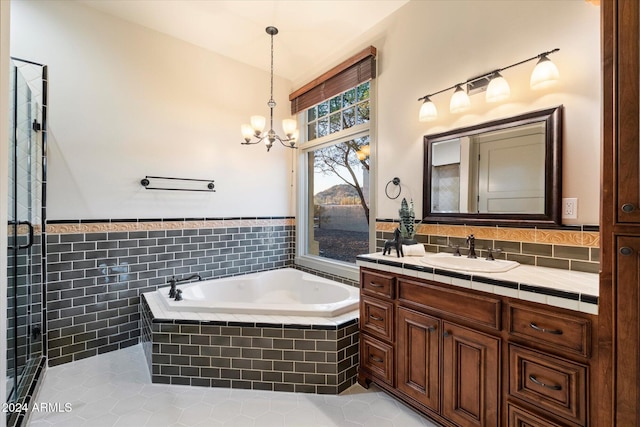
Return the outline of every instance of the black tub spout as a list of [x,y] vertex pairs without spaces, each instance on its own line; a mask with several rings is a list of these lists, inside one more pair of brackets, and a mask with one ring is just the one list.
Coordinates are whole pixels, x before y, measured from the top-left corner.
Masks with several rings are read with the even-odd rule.
[[202,278],[199,274],[194,274],[188,277],[177,280],[176,282],[183,282],[195,279],[196,278],[197,278],[199,282],[200,280],[201,282]]

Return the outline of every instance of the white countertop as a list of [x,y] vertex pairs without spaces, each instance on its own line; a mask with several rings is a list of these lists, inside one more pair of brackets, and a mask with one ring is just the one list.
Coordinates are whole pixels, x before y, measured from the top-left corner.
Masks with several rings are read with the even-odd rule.
[[421,261],[421,256],[412,256],[398,257],[394,255],[382,255],[382,252],[358,256],[357,265],[406,275],[507,296],[593,314],[597,314],[597,298],[599,294],[599,274],[525,265],[521,265],[509,271],[498,273],[474,272],[433,267]]

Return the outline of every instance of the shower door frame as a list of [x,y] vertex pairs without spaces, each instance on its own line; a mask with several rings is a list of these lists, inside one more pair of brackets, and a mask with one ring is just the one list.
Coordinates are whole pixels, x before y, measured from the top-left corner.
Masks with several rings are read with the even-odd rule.
[[[28,418],[29,412],[25,411],[37,393],[46,365],[47,346],[46,283],[47,272],[46,241],[46,184],[48,77],[48,69],[46,65],[19,58],[11,57],[11,65],[14,85],[13,92],[13,127],[11,131],[10,143],[13,147],[13,159],[8,159],[13,165],[13,204],[7,213],[13,215],[12,221],[8,222],[8,231],[13,227],[13,247],[7,248],[7,258],[13,258],[13,277],[8,275],[7,284],[13,279],[13,343],[13,385],[11,391],[7,393],[7,404],[13,403],[13,407],[20,410],[7,412],[6,426],[22,426]],[[31,159],[33,152],[29,151],[29,162],[36,162],[35,169],[29,167],[30,171],[36,170],[36,177],[40,178],[40,221],[36,225],[19,218],[18,199],[19,199],[18,158],[18,78],[19,71],[16,61],[39,67],[41,71],[42,94],[40,123],[34,118],[32,130],[37,132],[41,148],[40,154],[36,149],[36,156],[40,155],[41,159]],[[40,297],[39,330],[34,328],[32,306],[27,309],[26,337],[27,355],[24,366],[19,367],[18,322],[18,274],[20,251],[29,250],[34,242],[34,227],[39,230],[40,248],[39,271],[30,271],[28,287],[35,284],[30,280],[34,275],[40,277]],[[20,225],[26,225],[28,232],[28,244],[21,245],[18,238]],[[40,354],[34,353],[34,341],[40,338]],[[33,301],[29,297],[27,305],[33,305]],[[38,172],[38,160],[42,161]],[[29,253],[30,258],[38,256]],[[29,266],[34,263],[30,259]],[[7,317],[7,322],[12,321]]]

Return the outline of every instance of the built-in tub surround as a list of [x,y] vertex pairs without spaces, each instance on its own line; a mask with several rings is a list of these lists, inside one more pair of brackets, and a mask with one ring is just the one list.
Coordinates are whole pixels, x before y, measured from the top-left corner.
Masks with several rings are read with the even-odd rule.
[[[416,228],[416,240],[424,245],[428,252],[452,252],[451,246],[460,246],[461,253],[466,254],[466,237],[471,234],[475,235],[477,256],[486,256],[485,247],[501,249],[501,253],[494,257],[516,261],[521,264],[592,273],[599,273],[599,234],[597,226],[569,226],[551,229],[496,226],[478,226],[443,224],[419,224]],[[376,251],[383,251],[385,240],[393,239],[393,231],[399,226],[398,222],[378,219],[376,223]]]
[[358,359],[358,309],[335,317],[260,315],[182,311],[176,312],[169,311],[157,292],[144,293],[141,298],[142,342],[153,382],[196,386],[237,388],[327,394],[337,394],[354,384]]
[[50,366],[56,365],[133,345],[139,342],[141,332],[139,307],[140,294],[166,286],[170,276],[182,277],[197,273],[204,278],[223,277],[284,267],[293,264],[295,233],[293,218],[226,218],[220,219],[110,220],[49,221],[47,228],[47,306],[48,358]]

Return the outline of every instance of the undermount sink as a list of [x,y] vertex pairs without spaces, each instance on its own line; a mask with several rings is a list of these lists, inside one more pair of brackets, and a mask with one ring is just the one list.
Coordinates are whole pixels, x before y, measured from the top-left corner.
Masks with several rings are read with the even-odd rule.
[[465,256],[454,256],[449,253],[438,253],[431,255],[426,255],[420,259],[421,262],[430,266],[438,268],[458,270],[473,272],[481,272],[490,273],[505,272],[517,267],[521,264],[515,261],[495,259],[497,260],[487,260],[483,258],[468,258]]

